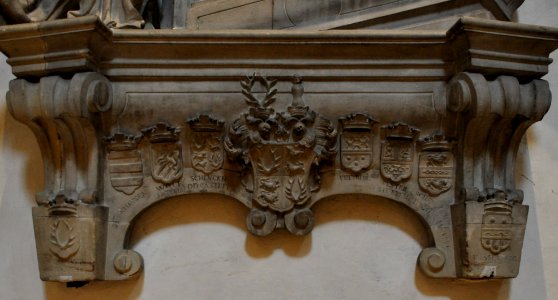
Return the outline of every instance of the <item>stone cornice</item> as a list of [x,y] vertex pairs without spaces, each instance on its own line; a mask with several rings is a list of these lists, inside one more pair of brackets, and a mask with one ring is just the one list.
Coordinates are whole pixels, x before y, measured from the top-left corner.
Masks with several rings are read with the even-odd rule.
[[[0,28],[0,50],[8,56],[8,62],[13,68],[14,74],[19,77],[33,77],[82,71],[96,71],[116,80],[133,79],[139,72],[144,77],[159,78],[163,80],[175,78],[229,76],[235,78],[244,74],[247,68],[273,68],[280,73],[285,64],[298,67],[306,78],[324,77],[324,71],[334,68],[341,70],[336,76],[370,80],[446,80],[459,71],[481,71],[488,75],[502,75],[540,77],[544,75],[550,62],[549,53],[558,46],[558,29],[471,18],[464,18],[446,31],[368,30],[342,31],[271,31],[249,30],[212,31],[170,30],[138,30],[108,29],[95,17],[80,18],[39,23],[7,26]],[[284,76],[291,76],[285,71]]]

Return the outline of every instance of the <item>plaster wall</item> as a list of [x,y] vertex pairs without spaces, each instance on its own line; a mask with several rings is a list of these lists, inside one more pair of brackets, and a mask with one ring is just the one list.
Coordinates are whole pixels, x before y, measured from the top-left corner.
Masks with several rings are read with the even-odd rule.
[[[29,129],[14,120],[7,111],[4,96],[12,76],[4,57],[0,55],[0,254],[0,299],[257,299],[534,299],[558,299],[558,235],[553,234],[558,222],[558,187],[553,186],[558,177],[558,111],[558,105],[554,104],[542,122],[536,124],[528,131],[518,165],[517,178],[519,185],[525,192],[525,203],[531,206],[519,277],[513,280],[478,282],[432,279],[425,277],[416,266],[416,259],[426,241],[424,230],[412,213],[387,200],[362,197],[332,198],[315,206],[316,226],[310,236],[296,237],[284,232],[277,232],[265,238],[255,238],[247,232],[244,225],[245,209],[240,203],[218,196],[174,198],[157,205],[141,216],[132,236],[133,248],[145,257],[145,271],[137,280],[121,282],[94,282],[77,289],[57,283],[44,283],[39,279],[30,208],[34,205],[34,193],[42,189],[43,173],[39,149]],[[554,0],[527,0],[516,15],[519,22],[558,27],[558,3]],[[558,63],[554,63],[546,77],[554,94],[558,96]]]

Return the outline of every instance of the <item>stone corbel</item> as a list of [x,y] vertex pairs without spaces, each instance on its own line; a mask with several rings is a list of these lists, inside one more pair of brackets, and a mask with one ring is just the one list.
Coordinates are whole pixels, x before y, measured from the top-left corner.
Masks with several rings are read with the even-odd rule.
[[515,182],[516,157],[520,143],[528,127],[542,118],[549,109],[551,97],[548,82],[538,79],[522,84],[515,77],[503,76],[488,80],[481,74],[462,73],[457,75],[450,81],[448,91],[448,112],[447,132],[458,138],[458,148],[456,178],[457,191],[456,202],[452,207],[454,234],[457,238],[456,250],[457,256],[457,276],[468,278],[482,278],[489,277],[502,278],[515,277],[518,273],[524,234],[528,211],[528,206],[522,204],[524,192],[516,189]]
[[99,195],[102,191],[99,185],[100,153],[98,135],[103,126],[103,115],[112,108],[112,96],[111,85],[105,77],[97,73],[79,73],[68,79],[56,76],[43,77],[36,84],[22,79],[11,81],[7,98],[9,109],[14,118],[26,124],[33,132],[41,149],[44,165],[44,190],[36,194],[37,207],[33,208],[33,216],[41,279],[55,281],[85,281],[99,278],[99,270],[96,266],[97,261],[104,258],[104,233],[106,225],[107,208],[99,205]]

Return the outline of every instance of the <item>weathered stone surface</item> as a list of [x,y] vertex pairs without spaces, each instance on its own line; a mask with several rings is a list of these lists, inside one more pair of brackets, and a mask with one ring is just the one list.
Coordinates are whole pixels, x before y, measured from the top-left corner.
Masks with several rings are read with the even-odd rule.
[[205,29],[277,29],[300,28],[314,29],[357,28],[404,28],[415,27],[430,28],[448,25],[463,16],[473,16],[493,19],[510,20],[514,11],[522,4],[524,0],[469,0],[465,1],[449,0],[301,0],[161,0],[81,0],[77,1],[63,0],[36,0],[32,1],[12,0],[0,0],[0,21],[16,24],[79,17],[91,15],[99,17],[106,26],[117,28],[178,28]]
[[515,155],[527,127],[543,118],[550,105],[549,84],[539,78],[546,73],[551,51],[558,47],[558,30],[553,29],[465,17],[443,31],[248,31],[124,30],[107,28],[96,16],[71,19],[0,27],[0,50],[6,54],[18,79],[11,82],[7,99],[12,116],[31,127],[43,152],[46,176],[44,190],[37,193],[34,220],[40,269],[44,280],[65,281],[120,280],[136,276],[142,269],[142,256],[128,248],[127,238],[137,216],[157,202],[179,195],[217,193],[236,199],[247,207],[246,227],[251,233],[262,237],[280,228],[296,235],[309,234],[315,223],[312,206],[329,196],[362,194],[391,199],[415,212],[429,232],[429,244],[419,255],[418,266],[431,277],[506,278],[517,276],[527,215],[522,192],[515,188]]
[[444,28],[464,16],[473,16],[491,19],[510,20],[514,11],[522,4],[523,0],[516,1],[494,0],[483,1],[421,0],[408,1],[398,0],[260,0],[217,0],[195,3],[188,12],[188,28],[195,29],[311,29],[315,30],[336,29],[393,28]]

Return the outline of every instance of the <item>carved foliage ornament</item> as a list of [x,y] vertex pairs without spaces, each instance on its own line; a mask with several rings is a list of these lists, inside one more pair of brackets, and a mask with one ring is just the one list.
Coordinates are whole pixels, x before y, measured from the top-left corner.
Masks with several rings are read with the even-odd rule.
[[62,261],[66,261],[77,253],[79,249],[79,243],[76,237],[76,232],[71,224],[72,219],[64,218],[52,218],[50,228],[50,236],[49,240],[50,244],[50,251],[55,255]]

